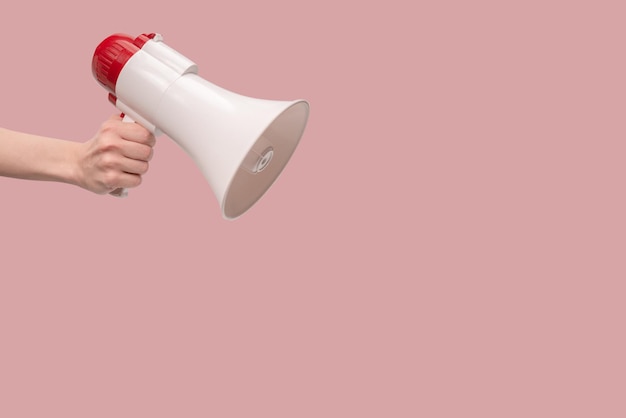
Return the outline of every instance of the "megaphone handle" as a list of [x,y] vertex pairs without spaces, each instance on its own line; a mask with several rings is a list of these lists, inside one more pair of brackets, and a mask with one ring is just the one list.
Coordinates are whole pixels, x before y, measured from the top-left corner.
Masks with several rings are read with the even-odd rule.
[[[121,198],[124,198],[128,196],[128,189],[124,188],[118,188],[109,193],[110,195]],[[127,115],[123,114],[123,117],[122,122],[129,123],[134,123],[135,121]]]

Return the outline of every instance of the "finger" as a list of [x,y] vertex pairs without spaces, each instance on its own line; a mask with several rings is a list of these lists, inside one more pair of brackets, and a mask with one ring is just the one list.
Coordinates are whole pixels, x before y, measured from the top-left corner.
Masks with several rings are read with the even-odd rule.
[[145,174],[148,170],[149,166],[148,162],[144,161],[136,160],[137,159],[124,158],[121,162],[120,166],[120,170],[124,172],[124,173],[141,175]]
[[120,148],[122,155],[128,158],[136,160],[145,161],[150,161],[153,155],[153,148],[148,145],[130,141],[124,141]]
[[122,138],[129,141],[147,145],[150,146],[154,146],[156,142],[155,136],[149,131],[140,125],[136,123],[132,123],[120,122],[118,133]]
[[112,191],[119,188],[132,188],[137,187],[141,184],[142,180],[141,175],[129,173],[120,173],[117,177],[115,186],[110,190]]
[[140,185],[142,181],[142,175],[137,174],[122,172],[116,171],[118,172],[109,172],[103,177],[101,182],[102,188],[101,193],[110,193],[118,189],[122,189],[136,187]]

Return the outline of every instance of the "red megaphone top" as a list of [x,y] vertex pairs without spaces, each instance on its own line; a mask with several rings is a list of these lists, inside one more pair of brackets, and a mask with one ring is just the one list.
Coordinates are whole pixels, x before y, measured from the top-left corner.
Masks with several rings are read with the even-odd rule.
[[[117,80],[122,69],[131,56],[141,49],[148,40],[152,39],[156,36],[155,32],[150,34],[143,34],[133,39],[131,36],[124,34],[115,34],[110,36],[101,42],[95,50],[92,61],[92,72],[97,81],[107,89],[114,96]],[[113,102],[115,97],[111,98]]]

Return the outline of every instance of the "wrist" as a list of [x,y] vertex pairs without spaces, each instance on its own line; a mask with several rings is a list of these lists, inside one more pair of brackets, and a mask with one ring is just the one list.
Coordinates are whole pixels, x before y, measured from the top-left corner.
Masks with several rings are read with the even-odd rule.
[[46,138],[41,148],[40,157],[41,165],[39,169],[41,171],[33,176],[35,179],[42,180],[61,182],[73,185],[79,185],[80,181],[79,153],[81,144],[77,142],[53,138]]
[[73,185],[80,186],[82,187],[82,177],[83,179],[82,170],[80,164],[80,152],[82,145],[81,143],[69,141],[65,141],[66,143],[64,144],[66,149],[63,156],[63,162],[59,166],[59,170],[58,174],[60,181]]

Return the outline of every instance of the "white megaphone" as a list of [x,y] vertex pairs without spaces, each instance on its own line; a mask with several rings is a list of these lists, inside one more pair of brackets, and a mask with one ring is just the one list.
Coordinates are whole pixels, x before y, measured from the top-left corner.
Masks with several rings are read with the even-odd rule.
[[220,205],[224,219],[235,219],[248,210],[265,193],[278,177],[298,145],[308,119],[309,105],[305,100],[287,101],[264,100],[243,96],[214,85],[199,76],[196,64],[165,44],[160,34],[144,34],[134,38],[124,34],[114,34],[102,41],[93,54],[92,71],[97,81],[109,91],[109,99],[125,116],[125,120],[137,122],[157,136],[164,133],[177,143],[195,162],[211,186]]

